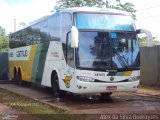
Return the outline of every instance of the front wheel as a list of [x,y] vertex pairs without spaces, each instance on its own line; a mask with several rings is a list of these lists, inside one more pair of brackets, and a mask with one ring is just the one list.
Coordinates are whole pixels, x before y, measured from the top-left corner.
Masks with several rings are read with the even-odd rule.
[[57,74],[53,76],[55,77],[52,78],[51,84],[52,86],[53,96],[56,98],[62,98],[64,96],[64,92],[60,90],[59,85],[59,80]]
[[106,93],[101,93],[101,97],[105,98],[110,97],[110,96],[112,93],[113,92],[110,92]]

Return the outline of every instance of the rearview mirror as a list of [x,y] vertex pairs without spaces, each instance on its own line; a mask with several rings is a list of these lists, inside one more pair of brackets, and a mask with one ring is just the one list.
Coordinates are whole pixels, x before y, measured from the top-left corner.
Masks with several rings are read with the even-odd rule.
[[79,42],[78,37],[79,39],[78,30],[75,26],[72,26],[71,31],[71,47],[74,48],[78,48],[78,40]]
[[147,47],[153,47],[153,40],[152,35],[150,31],[145,29],[140,29],[136,30],[137,35],[138,34],[145,33],[146,35],[147,43]]

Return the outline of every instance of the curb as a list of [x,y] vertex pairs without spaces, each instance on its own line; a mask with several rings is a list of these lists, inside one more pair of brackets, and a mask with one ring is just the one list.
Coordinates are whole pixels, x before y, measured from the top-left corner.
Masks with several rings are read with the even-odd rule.
[[16,82],[12,80],[0,80],[0,84],[11,84]]

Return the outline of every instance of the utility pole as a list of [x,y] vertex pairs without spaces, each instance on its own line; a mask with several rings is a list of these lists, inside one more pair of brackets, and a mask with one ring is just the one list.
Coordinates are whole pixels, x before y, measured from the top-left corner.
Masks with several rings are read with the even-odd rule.
[[14,19],[14,33],[16,30],[16,19]]

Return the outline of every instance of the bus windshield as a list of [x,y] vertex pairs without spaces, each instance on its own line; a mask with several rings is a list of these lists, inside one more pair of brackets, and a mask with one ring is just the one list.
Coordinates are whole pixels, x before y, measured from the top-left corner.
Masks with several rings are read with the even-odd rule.
[[92,13],[78,13],[76,14],[75,15],[75,22],[76,26],[79,30],[79,46],[76,51],[76,63],[77,67],[85,69],[95,69],[116,70],[128,70],[139,69],[140,64],[139,43],[137,36],[135,32],[135,28],[131,17],[130,16],[118,15],[112,14],[114,15],[96,13],[98,14]]
[[96,69],[115,70],[128,70],[139,69],[140,63],[139,47],[139,43],[136,35],[135,32],[110,32],[84,31],[80,31],[79,34],[79,46],[76,51],[76,63],[77,67],[87,69]]
[[76,13],[75,16],[75,20],[76,18],[75,23],[77,28],[80,29],[93,29],[91,30],[95,29],[108,30],[117,30],[130,31],[134,31],[135,29],[133,22],[132,17],[124,15],[111,14],[97,13]]

